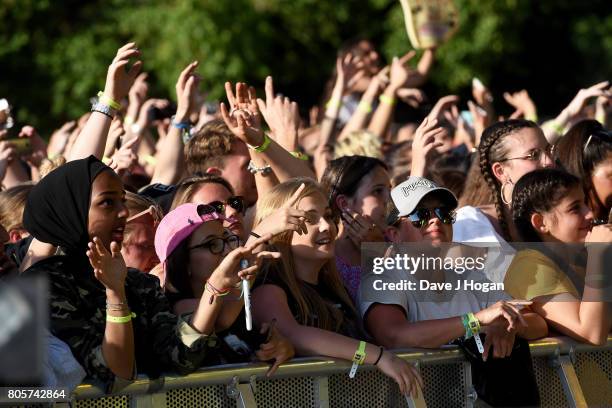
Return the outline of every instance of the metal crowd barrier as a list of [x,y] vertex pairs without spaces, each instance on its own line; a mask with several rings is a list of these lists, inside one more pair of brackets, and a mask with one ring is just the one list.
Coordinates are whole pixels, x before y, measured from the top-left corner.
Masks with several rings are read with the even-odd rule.
[[[350,367],[349,362],[317,358],[298,358],[281,366],[271,380],[265,377],[268,366],[261,364],[240,364],[203,368],[187,376],[166,376],[157,380],[140,377],[117,395],[106,395],[97,384],[81,384],[74,393],[76,399],[72,405],[81,408],[176,408],[180,407],[265,408],[344,407],[348,408],[395,407],[437,407],[444,408],[481,406],[472,387],[470,366],[459,349],[452,345],[438,350],[413,349],[396,351],[398,356],[417,365],[426,384],[420,399],[408,400],[401,396],[395,383],[371,366],[362,366],[354,379],[349,379],[347,374]],[[541,339],[530,344],[536,377],[541,396],[542,407],[612,407],[612,335],[604,346],[596,347],[578,343],[566,337]]]

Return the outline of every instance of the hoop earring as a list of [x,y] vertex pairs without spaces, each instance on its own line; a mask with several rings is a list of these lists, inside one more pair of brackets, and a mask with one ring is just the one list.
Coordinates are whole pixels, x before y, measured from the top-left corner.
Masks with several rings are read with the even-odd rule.
[[509,181],[506,181],[501,187],[500,196],[501,194],[501,199],[504,204],[508,206],[510,206],[512,202],[512,200],[506,200],[504,192],[505,192],[505,187],[508,185],[513,185],[513,183],[510,179]]

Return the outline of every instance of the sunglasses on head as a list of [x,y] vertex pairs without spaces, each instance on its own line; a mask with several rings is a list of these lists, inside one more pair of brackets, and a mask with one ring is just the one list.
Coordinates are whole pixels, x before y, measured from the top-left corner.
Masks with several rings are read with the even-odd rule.
[[225,214],[225,206],[228,205],[232,208],[241,213],[244,214],[245,210],[245,205],[242,196],[233,196],[228,198],[226,202],[218,201],[214,201],[206,204],[216,209],[215,211],[223,215]]
[[419,229],[425,227],[433,216],[437,217],[443,224],[449,225],[454,223],[455,219],[455,212],[452,208],[448,207],[437,207],[432,209],[424,208],[418,208],[409,215],[404,217],[412,223],[414,227],[419,228]]

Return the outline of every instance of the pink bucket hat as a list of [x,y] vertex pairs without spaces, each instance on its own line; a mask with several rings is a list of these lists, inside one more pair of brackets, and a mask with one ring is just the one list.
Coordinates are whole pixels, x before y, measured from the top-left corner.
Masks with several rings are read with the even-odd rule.
[[156,231],[155,240],[155,249],[160,262],[164,263],[168,257],[181,242],[188,237],[201,225],[206,222],[216,220],[224,221],[224,216],[217,213],[213,207],[207,205],[191,203],[187,203],[179,206],[167,214],[161,221]]

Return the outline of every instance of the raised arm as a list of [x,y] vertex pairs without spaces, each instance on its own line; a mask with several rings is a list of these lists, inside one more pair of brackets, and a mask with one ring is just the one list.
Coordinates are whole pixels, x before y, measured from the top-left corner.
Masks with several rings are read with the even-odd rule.
[[242,83],[236,83],[236,96],[232,90],[231,85],[228,81],[226,88],[229,102],[232,107],[231,113],[223,102],[220,107],[222,116],[225,122],[234,135],[251,147],[250,152],[252,158],[261,158],[270,165],[279,182],[285,181],[291,178],[303,176],[314,178],[314,174],[306,162],[293,156],[278,143],[264,134],[261,125],[261,115],[256,100],[255,90]]
[[[142,66],[142,61],[136,61],[128,71],[127,66],[130,59],[139,56],[140,52],[136,47],[136,43],[128,43],[119,49],[116,56],[108,69],[104,92],[104,96],[100,101],[105,105],[114,104],[118,104],[127,94]],[[99,111],[93,111],[84,127],[71,148],[68,161],[80,159],[93,155],[98,158],[102,159],[110,125],[114,114],[114,109],[111,109],[112,114],[108,115]]]
[[376,110],[367,129],[382,139],[385,135],[393,114],[397,93],[397,91],[405,85],[412,73],[406,65],[415,54],[414,52],[410,52],[400,58],[394,57],[390,69],[390,82],[380,97],[380,103]]
[[386,67],[370,80],[368,87],[362,96],[357,108],[343,129],[338,137],[338,140],[345,138],[352,132],[361,130],[365,128],[372,111],[372,106],[376,98],[379,94],[382,86],[386,85],[388,81],[388,76],[390,68]]
[[406,84],[407,87],[416,88],[421,87],[426,81],[428,77],[434,62],[435,58],[435,48],[430,48],[425,50],[419,61],[415,75],[412,75],[408,80]]
[[320,179],[328,163],[332,159],[335,142],[335,126],[340,110],[345,89],[349,89],[364,75],[364,71],[360,69],[363,64],[357,57],[348,54],[343,58],[338,57],[336,61],[336,81],[329,100],[326,104],[325,113],[321,125],[318,145],[313,158],[316,176]]
[[184,150],[183,133],[189,132],[190,124],[189,118],[195,106],[195,102],[196,90],[200,80],[199,76],[194,72],[199,62],[195,61],[188,65],[180,74],[176,85],[177,101],[177,110],[169,131],[162,141],[157,158],[157,162],[151,183],[172,184],[177,182],[181,177],[184,170],[184,164],[183,155]]
[[581,89],[567,106],[561,112],[555,119],[546,122],[541,126],[546,138],[550,144],[554,144],[565,132],[572,123],[582,112],[586,106],[586,102],[590,99],[602,96],[606,94],[605,90],[609,85],[609,81],[603,81],[585,89]]

